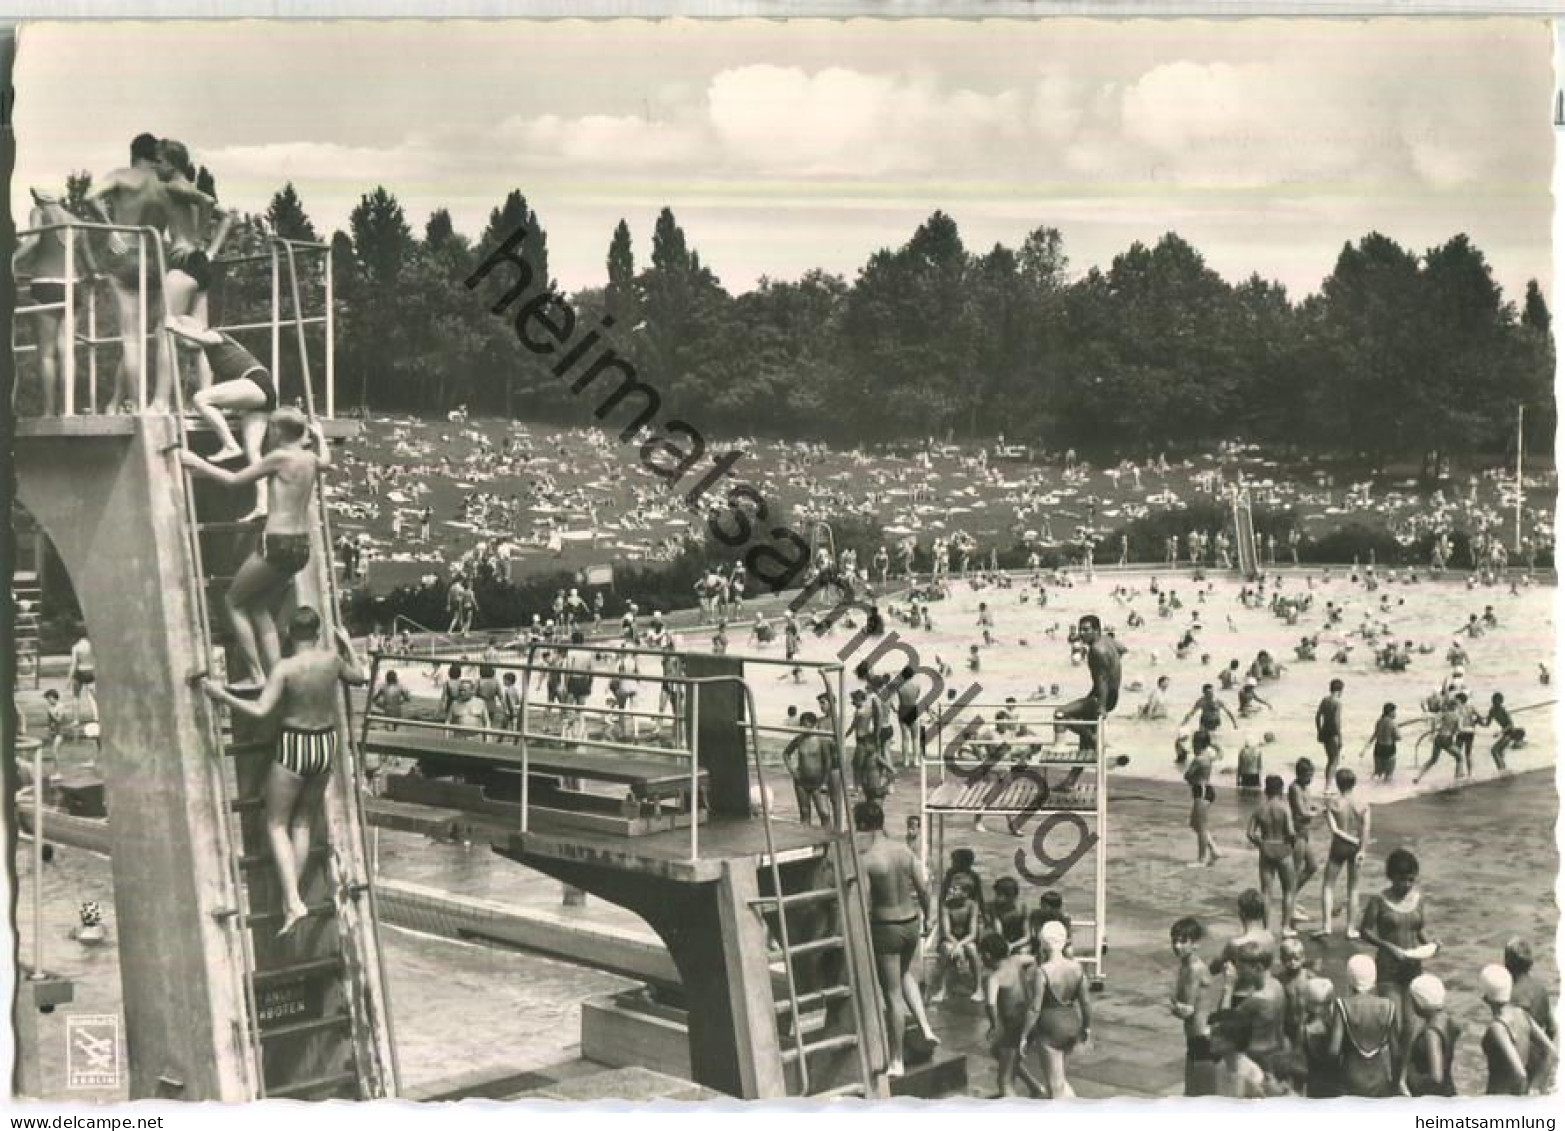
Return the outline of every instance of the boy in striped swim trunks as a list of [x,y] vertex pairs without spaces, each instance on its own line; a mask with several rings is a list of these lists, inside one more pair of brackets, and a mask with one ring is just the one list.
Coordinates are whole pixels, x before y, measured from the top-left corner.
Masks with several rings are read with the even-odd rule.
[[368,681],[345,630],[335,629],[336,651],[320,647],[321,617],[312,609],[300,606],[289,621],[288,631],[295,652],[275,665],[257,701],[246,700],[203,678],[203,691],[214,701],[259,721],[277,715],[281,721],[277,752],[266,782],[264,795],[267,833],[280,880],[285,910],[279,937],[287,934],[310,914],[300,892],[300,873],[308,858],[311,830],[336,760],[338,683],[360,686]]

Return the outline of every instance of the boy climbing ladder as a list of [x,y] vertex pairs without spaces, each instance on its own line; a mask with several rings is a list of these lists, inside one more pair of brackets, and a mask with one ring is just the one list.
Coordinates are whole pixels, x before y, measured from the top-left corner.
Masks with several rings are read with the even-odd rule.
[[241,566],[224,598],[233,627],[236,644],[249,666],[249,678],[231,686],[254,689],[260,686],[281,657],[275,618],[296,575],[308,565],[310,554],[309,505],[318,470],[330,466],[329,446],[319,424],[309,425],[301,411],[286,406],[273,413],[270,425],[274,447],[264,457],[236,472],[227,471],[184,449],[180,460],[193,473],[234,487],[269,480],[271,501],[261,545]]

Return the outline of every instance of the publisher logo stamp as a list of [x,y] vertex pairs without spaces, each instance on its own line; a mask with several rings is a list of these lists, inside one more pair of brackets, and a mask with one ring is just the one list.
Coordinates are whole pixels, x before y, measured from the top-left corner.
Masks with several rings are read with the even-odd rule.
[[121,1080],[121,1053],[119,1019],[117,1015],[68,1015],[66,1019],[67,1061],[67,1088],[78,1089],[119,1087]]

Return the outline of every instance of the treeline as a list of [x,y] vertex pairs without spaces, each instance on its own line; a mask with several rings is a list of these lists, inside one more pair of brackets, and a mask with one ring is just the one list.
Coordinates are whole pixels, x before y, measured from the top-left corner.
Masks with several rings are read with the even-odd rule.
[[[990,438],[1099,455],[1188,450],[1237,436],[1281,449],[1360,455],[1376,465],[1413,458],[1432,471],[1449,455],[1503,453],[1511,438],[1518,403],[1528,407],[1528,447],[1551,452],[1554,420],[1551,314],[1534,280],[1519,307],[1503,295],[1482,252],[1463,233],[1419,254],[1376,232],[1345,245],[1317,292],[1298,300],[1259,275],[1230,284],[1175,232],[1150,247],[1139,244],[1073,278],[1061,233],[1041,226],[1015,247],[967,248],[952,217],[935,211],[901,247],[874,252],[851,281],[819,270],[731,295],[667,208],[652,230],[650,260],[638,264],[626,222],[605,236],[605,284],[567,296],[581,324],[613,315],[612,344],[663,398],[664,408],[707,432],[859,441]],[[334,236],[339,410],[361,404],[376,412],[441,413],[465,403],[473,412],[580,423],[586,407],[487,310],[498,286],[474,293],[461,284],[485,252],[522,225],[535,280],[551,280],[547,226],[519,191],[509,193],[474,240],[454,230],[449,212],[436,210],[417,233],[393,193],[376,187]],[[284,237],[321,239],[291,184],[273,198],[265,222]],[[223,306],[264,311],[271,283],[263,265],[229,272]],[[258,227],[242,224],[235,245],[262,247]],[[320,279],[306,278],[305,306],[320,305]]]

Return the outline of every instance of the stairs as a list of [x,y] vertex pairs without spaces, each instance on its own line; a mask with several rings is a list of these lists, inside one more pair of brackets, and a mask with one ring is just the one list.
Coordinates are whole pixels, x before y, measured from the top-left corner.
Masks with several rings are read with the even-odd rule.
[[[857,849],[851,833],[841,829],[819,854],[782,864],[774,848],[770,806],[761,788],[761,817],[768,849],[756,872],[758,895],[749,903],[763,920],[769,942],[766,958],[770,972],[781,970],[781,984],[772,979],[783,1078],[789,1096],[829,1098],[878,1096],[885,1082],[884,1066],[872,1063],[867,1025],[883,1026],[875,995],[875,966],[870,940],[868,913]],[[756,780],[763,781],[759,748],[754,728],[755,706],[746,687],[750,743]],[[839,727],[836,750],[845,750]]]
[[873,1096],[874,1076],[865,1047],[860,998],[853,985],[857,970],[844,917],[857,909],[848,896],[839,844],[832,844],[821,857],[782,866],[763,862],[756,875],[761,894],[749,901],[752,909],[764,922],[770,944],[766,956],[772,984],[781,1063],[788,1096],[817,1097]]

